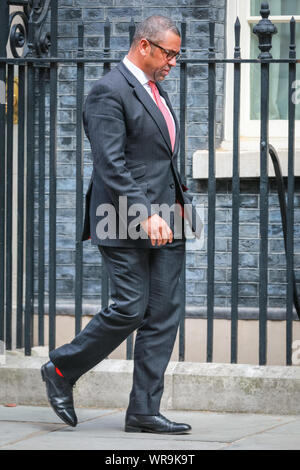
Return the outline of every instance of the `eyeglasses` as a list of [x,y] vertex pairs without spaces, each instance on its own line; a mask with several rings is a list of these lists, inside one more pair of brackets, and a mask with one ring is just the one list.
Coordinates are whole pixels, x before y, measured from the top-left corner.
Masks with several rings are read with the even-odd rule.
[[169,61],[174,58],[177,60],[180,58],[180,52],[174,52],[176,51],[166,49],[150,40],[147,38],[146,38],[148,42],[162,50],[166,55],[166,59]]

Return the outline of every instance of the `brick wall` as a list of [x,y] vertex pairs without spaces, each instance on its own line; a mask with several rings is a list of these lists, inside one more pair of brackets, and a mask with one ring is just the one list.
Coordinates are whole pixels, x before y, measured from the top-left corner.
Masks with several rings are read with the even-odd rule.
[[[244,307],[256,309],[259,305],[259,252],[260,248],[259,205],[259,179],[242,179],[240,183],[240,230],[239,253],[239,307]],[[231,180],[217,180],[216,208],[215,275],[215,307],[231,307],[231,260],[232,238],[232,189]],[[270,178],[269,205],[269,246],[268,269],[269,282],[268,289],[268,304],[270,308],[285,308],[286,302],[286,260],[279,203],[275,178]],[[187,252],[186,264],[187,268],[187,283],[188,303],[192,306],[206,307],[207,265],[207,236],[201,250]],[[297,178],[295,182],[294,243],[295,254],[294,258],[296,278],[299,279],[300,272],[298,268],[300,263],[300,201],[299,197],[300,182]],[[205,219],[207,223],[207,181],[201,180],[195,180],[191,183],[198,202],[204,206]],[[204,230],[207,235],[207,225]],[[248,314],[253,318],[253,314]]]
[[[104,24],[107,17],[111,22],[111,49],[115,58],[122,59],[128,50],[129,42],[128,28],[132,17],[136,23],[152,14],[159,13],[173,18],[179,27],[181,21],[187,21],[187,57],[206,57],[208,46],[208,20],[216,21],[216,51],[219,58],[224,56],[224,38],[225,0],[164,0],[162,8],[157,0],[59,0],[59,56],[71,57],[77,54],[77,25],[82,19],[85,27],[85,56],[102,57],[104,44]],[[74,301],[75,257],[75,138],[76,67],[60,64],[58,74],[59,80],[58,89],[57,230],[57,289],[58,303],[62,300]],[[259,181],[254,179],[241,181],[240,239],[240,270],[239,274],[240,290],[239,306],[244,307],[258,307],[259,271]],[[207,111],[208,70],[206,65],[188,65],[187,117],[187,146],[186,163],[187,185],[203,207],[207,218],[207,181],[192,179],[192,155],[198,149],[207,148]],[[216,212],[215,305],[219,307],[230,307],[231,289],[231,181],[223,180],[217,182]],[[285,258],[278,199],[272,182],[270,197],[270,218],[269,307],[283,307],[285,302]],[[202,249],[194,251],[192,246],[188,246],[186,264],[187,294],[187,304],[196,307],[206,306],[207,257],[206,238]],[[85,241],[84,246],[83,291],[84,303],[101,301],[101,260],[97,249]],[[224,68],[217,65],[217,124],[216,133],[217,147],[222,139],[224,80]],[[163,84],[179,117],[179,67],[177,67]],[[94,63],[85,66],[85,96],[93,84],[103,73],[102,65]],[[92,168],[91,154],[89,144],[86,138],[84,144],[84,192],[87,187]],[[297,235],[298,225],[299,197],[296,196],[295,226]],[[46,265],[46,292],[48,289],[48,271]],[[46,214],[46,236],[48,216],[48,208]],[[296,252],[299,243],[296,237]],[[49,257],[46,249],[46,264]]]
[[[223,58],[224,52],[224,34],[225,0],[164,0],[163,4],[157,0],[59,0],[58,53],[59,57],[75,57],[77,53],[77,32],[78,22],[82,20],[84,24],[85,36],[84,42],[85,56],[96,57],[103,57],[104,37],[104,25],[107,18],[111,21],[111,48],[114,58],[122,59],[129,49],[129,25],[132,18],[136,23],[153,14],[161,14],[173,18],[180,29],[181,20],[187,22],[187,57],[206,57],[208,52],[208,20],[214,20],[216,24],[216,53]],[[75,116],[76,90],[76,68],[71,65],[60,65],[58,71],[58,128],[57,181],[57,291],[58,303],[62,300],[74,301],[75,257],[75,158],[76,132]],[[194,186],[191,180],[192,170],[192,155],[198,148],[207,148],[207,108],[208,70],[206,65],[189,65],[188,71],[187,116],[187,147],[186,170],[189,186]],[[83,290],[84,302],[99,302],[101,297],[101,260],[97,249],[88,242],[84,242]],[[187,301],[203,305],[204,298],[200,293],[200,280],[205,280],[205,275],[198,254],[190,252],[188,256],[188,296]],[[224,75],[223,67],[217,66],[217,143],[221,141],[222,134]],[[164,86],[179,117],[179,67],[177,67],[164,82]],[[85,96],[96,80],[104,73],[101,65],[94,63],[85,66]],[[84,192],[87,187],[92,168],[92,161],[89,143],[85,138],[84,145]],[[46,247],[48,246],[48,193],[46,199]],[[46,266],[46,291],[48,291],[48,266]],[[202,277],[195,279],[199,271]],[[49,257],[46,249],[46,264]]]
[[[129,40],[128,29],[132,17],[136,23],[155,12],[172,17],[180,28],[180,21],[187,21],[187,57],[206,57],[208,45],[208,20],[216,21],[216,47],[217,57],[224,57],[225,0],[164,0],[162,9],[158,0],[59,0],[59,55],[66,57],[77,56],[77,22],[83,20],[85,29],[85,56],[103,57],[104,37],[104,24],[107,17],[111,22],[111,49],[115,58],[122,59],[128,50]],[[59,68],[58,99],[57,234],[57,287],[58,303],[63,300],[74,301],[75,255],[75,117],[76,67],[62,64]],[[259,274],[259,179],[241,180],[239,298],[239,306],[258,308]],[[196,150],[207,148],[208,118],[207,98],[208,82],[208,69],[206,65],[188,65],[186,176],[189,189],[196,197],[198,203],[204,205],[204,213],[207,221],[207,180],[192,180],[192,155]],[[215,306],[220,307],[230,307],[231,287],[231,234],[232,200],[230,180],[217,180],[216,209]],[[285,285],[286,267],[279,207],[275,184],[271,180],[269,243],[269,307],[285,307]],[[206,306],[207,272],[206,236],[202,249],[195,250],[187,244],[186,272],[187,286],[187,303],[194,310]],[[100,304],[101,292],[101,259],[96,248],[85,242],[84,247],[83,289],[84,303],[95,302]],[[217,145],[221,142],[224,104],[224,68],[217,65],[216,141]],[[179,113],[179,66],[164,81],[163,86],[168,92],[176,112]],[[85,96],[93,84],[103,73],[102,65],[94,63],[85,66]],[[295,211],[295,253],[299,252],[300,203],[299,194],[299,182],[296,180]],[[84,192],[87,187],[92,168],[92,161],[89,143],[85,138],[84,147]],[[295,264],[297,268],[299,255],[295,254]],[[48,277],[46,277],[46,290],[48,290]],[[46,252],[46,264],[49,257]]]

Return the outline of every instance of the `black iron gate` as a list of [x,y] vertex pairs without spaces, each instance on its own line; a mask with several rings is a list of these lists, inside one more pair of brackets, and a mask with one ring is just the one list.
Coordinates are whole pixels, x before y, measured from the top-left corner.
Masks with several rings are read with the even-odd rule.
[[[61,64],[70,64],[76,67],[77,86],[76,91],[76,208],[75,265],[75,333],[80,332],[82,313],[82,277],[83,251],[81,239],[83,212],[83,146],[82,113],[84,95],[85,65],[89,63],[102,63],[105,74],[118,59],[112,59],[110,47],[110,22],[106,20],[104,54],[103,58],[85,57],[83,46],[84,24],[78,25],[78,45],[77,58],[59,58],[57,52],[57,37],[58,11],[57,0],[6,0],[0,4],[0,340],[4,341],[8,350],[12,348],[13,289],[16,289],[16,345],[30,355],[33,340],[34,290],[34,230],[35,216],[34,195],[35,155],[38,159],[39,178],[37,219],[38,227],[38,279],[37,294],[38,340],[40,345],[49,344],[50,351],[55,347],[56,321],[56,249],[57,101],[58,69]],[[290,24],[290,46],[289,57],[285,59],[273,59],[270,52],[272,35],[276,29],[270,21],[268,4],[262,4],[262,19],[253,31],[259,36],[260,56],[256,59],[242,59],[240,53],[240,26],[238,18],[235,24],[235,47],[233,59],[217,59],[215,52],[214,22],[209,24],[210,42],[208,57],[204,59],[186,58],[186,23],[181,23],[182,51],[180,62],[180,172],[185,182],[187,75],[188,64],[206,64],[208,68],[208,139],[209,161],[208,193],[207,257],[207,362],[213,361],[213,340],[215,309],[215,226],[216,204],[215,148],[216,64],[232,64],[234,68],[234,106],[232,202],[231,363],[237,363],[239,238],[240,183],[239,166],[239,142],[241,66],[246,63],[259,63],[261,68],[260,212],[259,303],[259,364],[266,364],[267,338],[268,276],[268,151],[276,161],[276,151],[269,145],[268,124],[270,63],[289,63],[289,87],[286,91],[289,104],[288,172],[287,209],[282,205],[287,256],[286,337],[286,363],[291,364],[294,310],[293,303],[297,299],[294,272],[294,198],[295,104],[292,99],[293,86],[296,76],[295,22],[292,17]],[[49,339],[44,339],[45,299],[45,155],[49,153],[49,312]],[[182,274],[182,311],[179,339],[179,360],[184,360],[185,288],[185,268]],[[14,138],[14,79],[17,75],[19,81],[17,149],[13,147]],[[12,218],[15,193],[17,197],[18,224],[17,229],[17,243],[13,247]],[[109,298],[109,286],[107,275],[103,271],[102,282],[102,306],[107,305]],[[17,165],[18,179],[17,188],[13,187],[13,155],[17,152]],[[14,286],[12,275],[12,254],[15,249],[17,260],[17,278]],[[132,336],[127,340],[127,358],[132,358]],[[9,15],[9,5],[20,6],[20,12]],[[49,97],[50,112],[47,119],[44,100]],[[6,52],[8,39],[13,58],[7,58]],[[133,36],[135,26],[133,20],[129,30],[130,41]],[[19,15],[20,21],[12,27],[12,20]],[[49,139],[46,146],[45,133],[49,125]],[[38,113],[38,130],[35,126],[35,113]]]

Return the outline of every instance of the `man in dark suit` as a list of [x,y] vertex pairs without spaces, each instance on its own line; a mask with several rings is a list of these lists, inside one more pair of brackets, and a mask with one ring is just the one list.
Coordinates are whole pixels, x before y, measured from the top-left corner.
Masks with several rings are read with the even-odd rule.
[[85,131],[91,145],[93,160],[93,170],[90,184],[86,197],[86,210],[83,234],[83,240],[91,238],[93,244],[97,245],[110,277],[112,303],[98,313],[70,344],[66,344],[50,352],[50,361],[42,367],[42,377],[46,383],[48,396],[51,405],[60,418],[72,426],[76,426],[77,420],[73,405],[72,387],[78,378],[110,354],[132,332],[137,329],[134,354],[133,384],[126,416],[125,432],[186,433],[192,428],[187,424],[172,422],[160,414],[159,410],[164,381],[164,374],[172,352],[179,322],[178,282],[184,259],[185,245],[184,233],[175,237],[177,215],[171,211],[170,217],[162,216],[158,204],[169,208],[178,202],[182,205],[187,201],[177,168],[177,157],[179,145],[179,126],[167,94],[163,90],[160,84],[176,64],[181,44],[180,34],[175,24],[167,18],[160,16],[152,16],[138,25],[130,51],[123,61],[94,85],[86,100],[83,119]]

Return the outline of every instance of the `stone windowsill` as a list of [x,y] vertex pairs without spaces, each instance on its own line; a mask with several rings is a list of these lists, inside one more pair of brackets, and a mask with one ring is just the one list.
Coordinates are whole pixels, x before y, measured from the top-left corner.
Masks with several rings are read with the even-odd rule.
[[[241,138],[240,143],[240,178],[251,178],[260,176],[260,152],[259,150],[260,144],[258,139],[249,139]],[[216,178],[232,178],[232,142],[228,142],[224,141],[216,151],[215,170]],[[193,179],[208,179],[208,150],[198,150],[193,155]],[[288,156],[287,139],[273,139],[269,141],[277,151],[283,176],[287,176],[288,172]],[[300,141],[296,141],[295,146],[294,171],[295,176],[300,176]],[[269,156],[269,176],[274,177],[275,175],[271,158]]]

